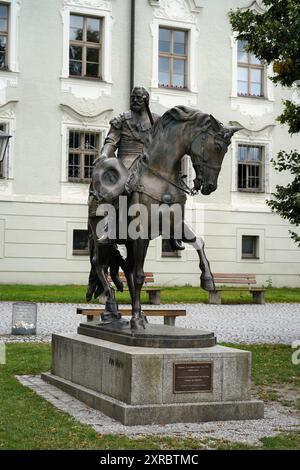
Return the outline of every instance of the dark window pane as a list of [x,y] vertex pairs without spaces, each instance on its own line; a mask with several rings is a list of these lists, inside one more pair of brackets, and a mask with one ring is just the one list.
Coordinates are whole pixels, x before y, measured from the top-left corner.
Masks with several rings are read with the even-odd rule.
[[70,61],[69,69],[70,73],[70,75],[81,76],[82,74],[82,63],[80,62]]
[[247,165],[241,164],[239,164],[238,167],[238,188],[241,189],[246,189],[247,187]]
[[258,237],[256,236],[242,236],[242,255],[243,257],[254,258],[257,256],[256,249],[258,241]]
[[1,53],[0,51],[0,67],[4,67],[6,64],[6,58],[5,53]]
[[171,42],[170,44],[171,37],[170,30],[160,28],[159,33],[159,51],[162,52],[170,52],[171,50]]
[[79,16],[71,15],[70,18],[70,39],[73,40],[78,40],[82,41],[83,39],[83,17]]
[[82,41],[83,37],[83,33],[82,29],[70,28],[70,40],[75,41]]
[[87,61],[90,62],[98,63],[99,61],[99,49],[93,48],[87,48]]
[[69,134],[69,148],[76,149],[78,149],[80,146],[80,133],[77,131],[70,131]]
[[100,41],[100,19],[92,18],[87,18],[87,40],[88,42],[92,42],[99,43]]
[[7,43],[7,38],[4,36],[0,36],[0,50],[1,52],[5,52]]
[[86,68],[86,76],[93,77],[98,77],[99,75],[99,68],[98,64],[95,64],[87,63]]
[[70,54],[70,60],[82,61],[82,47],[74,46],[70,46],[69,52]]
[[85,161],[84,174],[84,178],[89,179],[92,177],[93,164],[95,156],[93,155],[88,154],[86,155],[85,156]]
[[174,54],[185,54],[185,32],[181,31],[174,31],[173,36],[174,40],[174,44],[173,49]]
[[75,154],[70,153],[69,156],[69,165],[68,172],[69,178],[80,178],[80,156]]
[[83,251],[87,253],[88,253],[88,231],[86,230],[74,230],[73,233],[73,250],[76,251]]
[[86,133],[84,138],[85,144],[85,149],[93,149],[97,147],[97,134],[93,133]]

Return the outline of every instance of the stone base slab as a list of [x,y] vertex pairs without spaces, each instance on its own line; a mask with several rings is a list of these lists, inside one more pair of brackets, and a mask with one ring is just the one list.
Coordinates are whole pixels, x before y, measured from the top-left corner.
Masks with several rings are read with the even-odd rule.
[[250,401],[251,373],[251,352],[217,345],[209,348],[152,348],[128,346],[78,334],[52,335],[52,365],[51,374],[43,374],[43,379],[55,385],[91,406],[120,421],[124,424],[164,424],[178,422],[191,422],[217,420],[259,419],[263,417],[263,402]]
[[48,383],[55,386],[91,407],[96,409],[128,426],[139,425],[161,425],[173,423],[185,423],[234,420],[243,420],[262,419],[264,416],[264,409],[263,402],[255,400],[251,401],[217,402],[187,403],[156,405],[128,405],[120,401],[114,399],[48,373],[44,373],[41,378]]

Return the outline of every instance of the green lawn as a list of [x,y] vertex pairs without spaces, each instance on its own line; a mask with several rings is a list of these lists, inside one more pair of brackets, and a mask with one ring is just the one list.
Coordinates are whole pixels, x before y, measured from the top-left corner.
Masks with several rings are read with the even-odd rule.
[[[38,374],[49,369],[50,363],[50,345],[32,344],[7,344],[7,365],[0,365],[0,449],[142,449],[167,449],[171,450],[212,448],[217,449],[250,449],[254,447],[218,440],[205,438],[201,439],[173,437],[147,437],[130,439],[125,436],[105,436],[97,434],[91,427],[82,425],[66,414],[56,409],[50,404],[30,390],[19,383],[13,375],[32,374]],[[279,345],[239,346],[239,348],[251,350],[253,354],[253,376],[256,386],[278,386],[285,384],[299,389],[300,383],[300,367],[291,364],[291,347]],[[262,438],[259,449],[300,449],[300,432],[283,434],[270,438]]]
[[[65,286],[49,285],[36,286],[30,285],[8,285],[0,284],[0,301],[21,301],[44,302],[81,303],[85,303],[85,295],[86,287],[79,285],[63,285]],[[199,287],[183,286],[185,287],[162,287],[161,296],[162,303],[208,303],[208,293]],[[300,302],[300,288],[268,288],[266,291],[266,302]],[[224,292],[222,296],[223,303],[243,304],[252,302],[252,297],[249,293],[237,290],[236,291]],[[121,303],[130,303],[129,293],[127,292],[117,294],[118,301]],[[148,303],[148,295],[144,292],[142,295],[142,303]]]

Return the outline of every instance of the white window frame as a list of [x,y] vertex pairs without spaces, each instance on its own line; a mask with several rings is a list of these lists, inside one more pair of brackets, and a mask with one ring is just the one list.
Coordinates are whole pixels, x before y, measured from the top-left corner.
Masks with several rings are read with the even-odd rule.
[[1,74],[7,72],[19,72],[18,55],[18,37],[19,27],[18,27],[20,11],[20,0],[1,0],[1,4],[7,4],[9,8],[8,34],[8,48],[7,55],[8,53],[7,61],[8,69],[7,71],[1,70]]
[[[252,137],[246,136],[233,137],[231,142],[232,150],[232,178],[231,191],[243,195],[248,195],[249,198],[252,195],[261,195],[265,196],[270,193],[271,182],[270,181],[270,161],[272,153],[272,142],[271,138],[259,137],[259,132],[253,133]],[[238,146],[240,145],[259,146],[264,148],[262,149],[263,159],[262,166],[264,182],[262,186],[263,187],[262,191],[240,191],[238,188]]]
[[[247,263],[261,264],[265,262],[265,229],[260,229],[246,227],[238,227],[236,233],[236,241],[237,245],[236,254],[236,261],[240,263]],[[258,253],[257,254],[258,258],[242,258],[242,236],[253,236],[258,237],[258,244],[257,249]]]
[[15,139],[16,123],[16,119],[15,114],[12,108],[16,103],[12,101],[7,103],[7,104],[0,108],[0,123],[5,126],[5,131],[13,137],[9,141],[3,163],[3,178],[0,179],[0,187],[5,181],[13,179],[13,167],[14,147]]
[[237,37],[238,33],[234,32],[231,37],[232,57],[232,83],[231,98],[235,98],[245,103],[247,102],[249,103],[254,102],[257,106],[261,101],[265,107],[265,101],[274,102],[274,86],[272,81],[268,77],[272,76],[272,65],[264,66],[263,80],[263,84],[264,96],[260,97],[252,96],[242,96],[238,95],[238,42]]
[[67,259],[72,260],[76,260],[80,262],[82,261],[87,262],[88,259],[89,261],[89,255],[81,255],[73,254],[73,231],[76,230],[87,230],[87,222],[83,220],[81,221],[74,222],[68,221],[66,223],[66,255]]
[[[180,93],[197,93],[198,91],[196,78],[196,67],[197,49],[196,47],[198,39],[198,33],[196,29],[196,25],[189,23],[175,20],[159,19],[154,19],[151,28],[153,43],[152,77],[151,84],[151,89],[157,89],[162,92],[167,91],[175,93],[179,92]],[[164,27],[168,29],[177,29],[186,31],[187,46],[187,69],[186,82],[187,88],[184,90],[174,88],[170,88],[159,87],[158,75],[159,69],[159,29]]]
[[[111,58],[112,52],[112,27],[113,21],[111,13],[112,7],[111,2],[102,0],[98,1],[84,0],[64,0],[64,6],[61,12],[63,27],[63,58],[61,80],[69,82],[65,85],[62,84],[63,91],[67,91],[73,82],[75,93],[78,95],[78,89],[80,85],[84,87],[86,94],[87,84],[91,82],[93,90],[91,95],[94,95],[96,88],[98,95],[102,93],[109,95],[112,82],[112,62]],[[89,81],[88,78],[81,79],[69,76],[69,40],[70,18],[70,14],[74,14],[98,17],[102,19],[102,46],[101,55],[102,59],[101,70],[102,79]]]
[[103,145],[104,137],[107,131],[102,126],[88,125],[85,126],[76,124],[72,125],[73,124],[63,124],[62,129],[62,134],[63,152],[62,154],[66,156],[63,158],[62,173],[62,182],[65,182],[71,185],[78,185],[82,184],[86,186],[89,183],[77,182],[70,182],[68,178],[69,151],[68,143],[69,131],[89,132],[100,133],[99,151]]

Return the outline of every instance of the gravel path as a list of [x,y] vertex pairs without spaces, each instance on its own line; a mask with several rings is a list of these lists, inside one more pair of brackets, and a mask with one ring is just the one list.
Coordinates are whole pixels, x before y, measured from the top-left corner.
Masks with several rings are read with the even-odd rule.
[[19,376],[18,379],[22,384],[33,390],[60,410],[68,413],[81,423],[89,425],[93,427],[97,433],[104,435],[123,435],[134,437],[149,435],[155,435],[179,437],[191,437],[202,438],[221,439],[238,442],[246,444],[259,444],[259,439],[268,436],[275,436],[281,432],[300,430],[300,418],[291,409],[282,406],[278,403],[265,404],[265,418],[260,420],[224,421],[201,423],[178,423],[161,426],[159,425],[125,426],[100,412],[91,408],[57,388],[42,381],[40,377],[36,376]]
[[[176,326],[213,330],[219,341],[235,343],[275,343],[290,344],[294,341],[300,340],[300,302],[299,304],[231,305],[183,304],[177,304],[177,308],[187,308],[187,316],[177,318]],[[47,342],[51,340],[51,333],[75,333],[79,323],[86,319],[76,314],[76,307],[86,307],[86,304],[60,304],[38,303],[38,318],[37,335],[33,337],[11,336],[12,302],[0,302],[0,339],[11,342],[22,341]],[[163,319],[151,317],[150,323],[161,323]],[[97,304],[92,307],[97,308]]]

